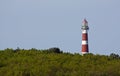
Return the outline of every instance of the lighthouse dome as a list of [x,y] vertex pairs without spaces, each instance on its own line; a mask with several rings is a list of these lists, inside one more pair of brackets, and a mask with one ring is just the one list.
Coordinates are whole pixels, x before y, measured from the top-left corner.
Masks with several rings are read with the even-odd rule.
[[87,26],[88,24],[87,20],[85,18],[82,22],[83,25]]

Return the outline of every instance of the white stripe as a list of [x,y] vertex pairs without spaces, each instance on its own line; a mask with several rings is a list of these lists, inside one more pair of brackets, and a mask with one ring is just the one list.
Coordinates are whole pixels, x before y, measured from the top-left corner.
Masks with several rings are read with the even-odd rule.
[[82,45],[84,45],[88,44],[88,41],[82,40]]
[[85,54],[89,52],[87,52],[82,52],[82,54]]
[[82,30],[82,33],[87,33],[87,30]]

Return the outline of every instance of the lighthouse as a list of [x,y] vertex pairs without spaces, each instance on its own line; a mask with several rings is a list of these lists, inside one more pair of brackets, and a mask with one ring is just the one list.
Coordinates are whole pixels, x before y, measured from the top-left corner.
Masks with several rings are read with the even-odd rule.
[[82,28],[81,26],[82,32],[82,50],[81,48],[82,55],[89,53],[88,38],[88,29],[89,31],[88,23],[86,19],[85,18],[82,22]]

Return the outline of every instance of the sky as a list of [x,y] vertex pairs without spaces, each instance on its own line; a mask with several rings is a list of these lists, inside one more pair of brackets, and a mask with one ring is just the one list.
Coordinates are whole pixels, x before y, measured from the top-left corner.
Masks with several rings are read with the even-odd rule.
[[61,49],[64,52],[77,53],[81,53],[81,35],[82,37],[81,27],[83,19],[86,18],[88,22],[89,30],[89,52],[95,54],[99,54],[108,55],[112,53],[115,53],[120,55],[120,8],[119,10],[120,4],[120,0],[0,0],[0,49],[12,48],[15,49],[18,47],[22,49],[29,49],[33,48],[40,49],[48,49],[53,47],[57,47]]

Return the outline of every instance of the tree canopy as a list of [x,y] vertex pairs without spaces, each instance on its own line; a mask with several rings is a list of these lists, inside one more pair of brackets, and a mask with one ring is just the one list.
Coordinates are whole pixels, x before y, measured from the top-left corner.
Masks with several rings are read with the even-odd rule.
[[15,49],[12,49],[8,48],[4,50],[0,50],[0,76],[119,76],[120,74],[120,58],[118,54],[114,54],[113,52],[110,56],[105,55],[101,55],[87,54],[83,56],[77,53],[73,54],[69,53],[65,53],[58,48],[54,47],[56,48],[52,48],[43,50],[39,50],[34,48],[26,50],[27,49],[22,49],[18,48],[14,50]]

